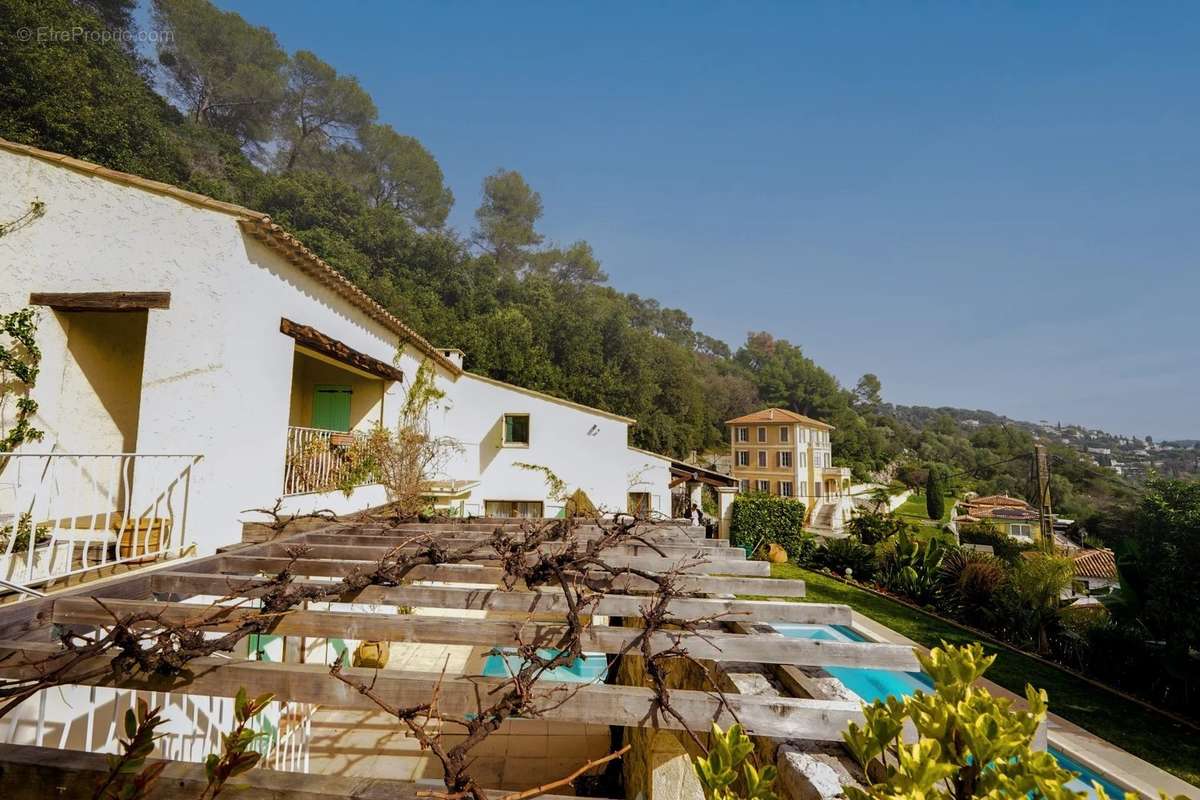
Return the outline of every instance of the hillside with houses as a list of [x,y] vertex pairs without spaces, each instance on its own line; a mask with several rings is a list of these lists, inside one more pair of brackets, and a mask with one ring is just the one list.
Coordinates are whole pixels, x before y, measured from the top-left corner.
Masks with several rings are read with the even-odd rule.
[[[700,331],[690,313],[608,277],[599,246],[553,240],[549,220],[562,217],[519,170],[496,165],[480,181],[478,198],[456,196],[436,147],[393,125],[395,97],[372,92],[332,54],[284,46],[289,19],[265,27],[211,0],[0,0],[0,651],[0,797],[135,800],[193,797],[445,800],[835,800],[1200,798],[1200,622],[1200,445],[971,409],[893,404],[872,362],[847,386],[796,342],[796,319],[755,314],[756,327],[735,345]],[[322,35],[397,11],[382,5],[329,10]],[[797,309],[836,302],[822,289],[801,296]],[[468,224],[452,225],[456,204],[477,202]],[[605,221],[581,217],[568,229],[601,233]],[[963,376],[930,369],[932,389]]]

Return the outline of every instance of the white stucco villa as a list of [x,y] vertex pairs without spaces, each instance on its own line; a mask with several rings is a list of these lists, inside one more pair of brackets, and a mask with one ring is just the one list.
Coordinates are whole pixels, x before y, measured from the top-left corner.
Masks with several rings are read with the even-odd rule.
[[285,513],[325,508],[346,512],[379,505],[387,500],[381,485],[358,485],[351,493],[312,493],[313,477],[288,468],[288,456],[315,439],[337,444],[377,424],[394,427],[406,391],[422,364],[429,364],[444,395],[428,415],[432,435],[453,437],[460,445],[431,488],[442,507],[461,515],[556,516],[563,500],[550,494],[544,474],[518,464],[542,465],[605,511],[624,511],[631,505],[669,514],[670,459],[629,447],[629,418],[466,372],[460,350],[433,346],[261,213],[75,159],[0,140],[0,224],[22,219],[38,203],[43,211],[0,236],[0,314],[37,305],[41,372],[31,396],[40,404],[34,424],[46,433],[43,442],[27,444],[0,472],[0,519],[13,539],[20,523],[70,528],[76,542],[94,546],[101,529],[117,530],[121,518],[140,517],[171,532],[186,526],[188,540],[201,554],[238,540],[245,509],[268,507],[281,497]]

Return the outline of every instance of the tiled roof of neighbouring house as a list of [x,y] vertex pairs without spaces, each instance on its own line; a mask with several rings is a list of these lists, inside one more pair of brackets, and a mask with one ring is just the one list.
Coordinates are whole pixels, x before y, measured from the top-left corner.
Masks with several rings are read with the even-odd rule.
[[1038,513],[1030,508],[999,507],[987,509],[973,509],[973,514],[999,519],[1012,520],[1017,520],[1034,519],[1038,518]]
[[1113,551],[1106,549],[1093,549],[1080,551],[1072,556],[1075,566],[1075,573],[1077,577],[1090,578],[1111,579],[1116,580],[1118,576]]
[[793,422],[825,430],[834,430],[833,426],[823,422],[789,410],[777,408],[768,408],[726,421],[727,425],[739,424]]
[[990,495],[988,496],[977,497],[967,501],[968,504],[976,506],[995,506],[1010,507],[1029,508],[1030,506],[1026,501],[1005,495]]

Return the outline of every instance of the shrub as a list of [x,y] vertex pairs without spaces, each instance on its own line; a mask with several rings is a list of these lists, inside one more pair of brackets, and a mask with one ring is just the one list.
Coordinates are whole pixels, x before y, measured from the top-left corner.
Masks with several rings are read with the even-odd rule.
[[846,525],[848,533],[857,537],[863,544],[872,545],[882,542],[909,529],[908,524],[892,513],[879,513],[857,510]]
[[905,596],[921,604],[932,603],[939,586],[939,571],[948,547],[938,539],[931,539],[923,544],[905,532],[901,532],[897,537],[885,543],[878,554],[878,581],[888,590]]
[[863,544],[854,536],[828,540],[813,553],[813,560],[815,564],[842,575],[848,567],[852,572],[852,577],[859,580],[868,580],[874,575],[876,568],[875,552],[873,548]]
[[731,510],[731,544],[745,548],[750,555],[768,544],[775,543],[784,548],[790,559],[797,559],[804,554],[806,537],[811,538],[803,529],[805,514],[805,505],[798,500],[765,494],[749,494],[736,497]]
[[1007,570],[1004,562],[993,556],[976,551],[960,548],[952,548],[946,555],[939,569],[940,597],[943,608],[963,620],[973,624],[982,624],[987,620],[989,611],[993,608],[996,594],[1007,580]]
[[[893,698],[864,705],[865,725],[851,723],[843,737],[850,752],[873,782],[864,790],[848,785],[844,790],[849,800],[914,800],[918,798],[985,798],[1038,796],[1059,800],[1077,800],[1086,796],[1065,786],[1074,775],[1059,765],[1051,753],[1035,749],[1034,740],[1047,712],[1047,692],[1026,686],[1026,708],[1018,709],[1011,698],[994,698],[986,688],[973,685],[996,658],[985,655],[981,645],[974,643],[964,647],[945,646],[934,649],[928,656],[916,651],[923,670],[934,679],[933,693],[919,692],[900,701]],[[915,743],[909,744],[905,732],[906,725],[917,734]],[[1105,798],[1102,788],[1096,786],[1098,797]]]
[[1016,563],[1020,558],[1023,552],[1035,549],[1033,545],[1019,542],[1002,533],[991,523],[985,520],[979,522],[964,524],[959,527],[959,541],[964,544],[974,544],[991,546],[994,556],[1011,565]]

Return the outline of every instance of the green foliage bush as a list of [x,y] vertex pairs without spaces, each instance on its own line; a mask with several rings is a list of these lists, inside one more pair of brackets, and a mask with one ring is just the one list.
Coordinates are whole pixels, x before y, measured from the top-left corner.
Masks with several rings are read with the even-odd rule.
[[811,537],[804,532],[805,504],[795,499],[757,493],[737,496],[731,508],[731,543],[735,546],[744,547],[751,556],[760,548],[773,543],[783,547],[790,559],[796,560],[804,555]]
[[875,545],[910,529],[908,523],[893,513],[877,513],[860,510],[856,511],[846,526],[849,534],[857,537],[864,545]]
[[877,564],[874,548],[865,545],[852,535],[842,538],[830,539],[816,549],[812,557],[814,565],[828,569],[839,575],[844,575],[846,570],[850,569],[852,578],[862,581],[870,580],[874,575]]
[[1024,552],[1036,549],[1033,545],[1015,540],[1002,533],[992,524],[986,520],[975,523],[964,524],[959,526],[959,539],[962,544],[973,544],[990,546],[994,556],[1010,565],[1015,564]]
[[963,548],[952,548],[946,554],[939,569],[940,601],[943,610],[972,625],[986,625],[990,620],[990,614],[994,606],[996,594],[1007,582],[1007,568],[1005,563],[992,555]]
[[922,543],[904,531],[897,536],[884,543],[877,552],[877,580],[890,591],[903,595],[920,604],[931,604],[938,592],[940,575],[939,571],[948,548],[940,539],[932,538]]
[[[1047,716],[1047,692],[1026,686],[1026,708],[1018,708],[1012,699],[993,697],[987,689],[975,684],[993,662],[996,655],[985,655],[981,645],[974,643],[964,647],[944,645],[926,654],[916,651],[923,670],[933,678],[934,690],[930,693],[922,691],[900,700],[892,697],[863,706],[865,724],[851,723],[843,736],[848,749],[872,781],[865,790],[850,786],[844,789],[849,800],[912,800],[1041,797],[1051,800],[1081,800],[1087,796],[1066,786],[1075,775],[1059,765],[1051,753],[1035,748],[1037,732]],[[907,725],[916,732],[917,742],[908,744],[904,734]],[[1107,798],[1101,786],[1094,785],[1098,797]]]

